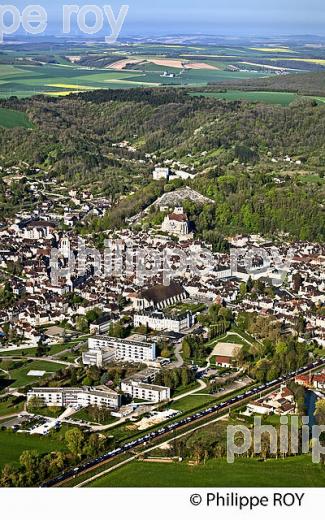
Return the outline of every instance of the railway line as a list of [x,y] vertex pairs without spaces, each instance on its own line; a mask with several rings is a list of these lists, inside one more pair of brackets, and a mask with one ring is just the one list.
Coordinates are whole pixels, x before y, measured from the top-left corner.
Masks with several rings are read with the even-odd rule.
[[113,460],[118,456],[125,455],[142,446],[146,446],[149,442],[161,439],[170,434],[178,431],[192,424],[194,425],[201,420],[205,418],[210,418],[213,414],[224,412],[228,409],[237,406],[266,391],[277,387],[282,384],[291,380],[298,375],[303,374],[321,367],[325,365],[325,357],[318,360],[286,375],[247,391],[219,404],[207,408],[164,427],[162,427],[142,437],[131,442],[127,443],[92,460],[88,461],[73,469],[68,470],[60,475],[44,483],[41,487],[54,487],[59,486],[72,479],[104,465]]

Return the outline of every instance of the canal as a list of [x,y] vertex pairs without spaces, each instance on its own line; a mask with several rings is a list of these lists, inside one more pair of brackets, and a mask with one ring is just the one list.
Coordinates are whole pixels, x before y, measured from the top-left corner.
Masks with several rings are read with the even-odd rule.
[[316,407],[317,398],[316,394],[312,391],[310,390],[306,390],[305,395],[305,404],[307,412],[307,416],[309,417],[309,423],[310,427],[314,426],[315,424],[315,417],[314,415]]

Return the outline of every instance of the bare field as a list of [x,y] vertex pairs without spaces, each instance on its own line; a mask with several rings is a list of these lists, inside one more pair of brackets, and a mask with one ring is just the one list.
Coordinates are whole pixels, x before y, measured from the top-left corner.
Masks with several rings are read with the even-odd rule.
[[213,65],[206,63],[188,63],[190,64],[186,64],[185,67],[186,69],[201,70],[220,70],[219,68]]
[[219,68],[213,65],[207,63],[183,61],[175,59],[162,59],[147,59],[143,60],[139,59],[128,59],[120,60],[111,64],[106,67],[108,69],[120,71],[125,69],[129,64],[135,65],[143,63],[151,63],[158,66],[169,68],[187,69],[198,70],[220,70]]
[[131,59],[123,59],[125,60],[120,60],[114,63],[107,66],[106,68],[120,71],[125,69],[127,66],[128,65],[133,65],[139,64],[143,62],[143,60]]
[[151,60],[147,60],[147,61],[159,66],[176,68],[183,69],[185,64],[183,61],[174,59],[149,59]]

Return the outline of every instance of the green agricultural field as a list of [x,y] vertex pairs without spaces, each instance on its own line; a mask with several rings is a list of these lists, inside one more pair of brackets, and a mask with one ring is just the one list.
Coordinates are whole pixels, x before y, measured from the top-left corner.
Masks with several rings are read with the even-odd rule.
[[276,92],[250,91],[248,92],[246,91],[231,90],[226,92],[196,93],[190,95],[197,96],[201,96],[232,101],[244,100],[246,101],[267,103],[268,104],[278,104],[283,106],[287,106],[291,103],[296,100],[298,96],[294,93]]
[[0,126],[7,128],[23,127],[24,128],[32,128],[32,124],[25,113],[14,110],[7,109],[3,108],[0,108]]
[[[325,55],[323,49],[311,51],[305,48],[281,46],[238,46],[198,45],[138,44],[121,45],[118,49],[97,43],[82,46],[66,43],[46,46],[36,44],[24,45],[24,51],[19,47],[3,49],[3,64],[0,63],[0,99],[14,95],[18,97],[27,97],[41,93],[48,95],[62,95],[92,89],[105,88],[114,89],[139,87],[143,85],[152,86],[168,85],[181,87],[207,86],[208,84],[266,77],[274,74],[274,70],[286,68],[303,71],[312,68],[317,70],[325,64]],[[129,69],[117,70],[107,68],[115,60],[119,61],[123,59],[138,59],[146,63],[132,65]],[[199,65],[180,74],[181,69],[173,67],[173,61],[213,65],[217,70],[204,69]],[[268,93],[264,93],[262,101],[272,103],[289,104],[288,98],[284,97],[279,100],[273,98],[274,93],[269,93],[268,99],[263,98]],[[176,73],[175,78],[160,77],[165,70]],[[80,60],[73,63],[66,56],[78,56]],[[157,65],[149,60],[165,60],[166,67],[162,61]],[[7,65],[6,61],[18,60],[13,64]],[[269,69],[265,69],[265,59],[269,62]],[[230,70],[228,66],[234,66],[234,70]]]
[[185,463],[175,463],[167,464],[163,463],[133,462],[93,482],[90,487],[230,487],[323,487],[325,483],[325,469],[323,465],[312,463],[310,456],[301,456],[283,460],[270,460],[265,462],[249,459],[239,459],[233,464],[229,464],[224,460],[209,460],[206,465],[190,466]]
[[[205,86],[210,83],[228,80],[235,80],[256,77],[258,73],[240,72],[229,72],[222,70],[186,70],[185,74],[179,75],[180,69],[173,69],[176,74],[176,78],[165,78],[161,77],[163,71],[170,69],[152,64],[146,64],[144,71],[141,65],[139,69],[116,71],[111,69],[83,67],[75,64],[66,64],[62,59],[60,64],[32,65],[6,65],[0,64],[0,98],[6,98],[10,96],[27,97],[38,94],[55,95],[62,95],[92,89],[136,88],[143,85],[148,86],[170,85],[179,86]],[[208,62],[222,68],[223,62]],[[262,78],[266,73],[259,73]]]

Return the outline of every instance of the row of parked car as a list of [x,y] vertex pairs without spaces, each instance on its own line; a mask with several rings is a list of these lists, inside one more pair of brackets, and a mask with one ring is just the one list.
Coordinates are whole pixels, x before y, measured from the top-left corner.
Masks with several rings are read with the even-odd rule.
[[125,444],[101,456],[64,473],[56,478],[44,484],[44,487],[51,487],[71,478],[119,455],[129,451],[141,445],[145,445],[150,441],[170,433],[191,423],[193,423],[205,417],[228,408],[239,402],[247,400],[247,398],[252,397],[272,387],[277,386],[282,383],[291,379],[296,376],[313,369],[317,368],[325,363],[325,358],[321,358],[313,363],[305,366],[295,371],[252,389],[236,396],[226,401],[198,412],[186,418],[182,419],[133,441]]

